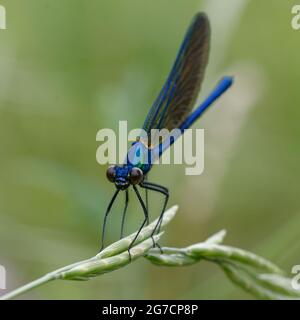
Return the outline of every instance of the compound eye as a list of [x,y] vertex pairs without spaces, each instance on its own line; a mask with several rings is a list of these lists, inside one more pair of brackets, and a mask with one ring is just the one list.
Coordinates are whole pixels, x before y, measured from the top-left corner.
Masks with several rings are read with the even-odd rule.
[[114,182],[115,178],[115,166],[111,166],[107,169],[106,174],[107,179],[111,182]]
[[143,173],[141,169],[137,168],[132,168],[131,172],[130,173],[129,179],[131,183],[135,185],[136,184],[138,184],[142,182],[143,180]]

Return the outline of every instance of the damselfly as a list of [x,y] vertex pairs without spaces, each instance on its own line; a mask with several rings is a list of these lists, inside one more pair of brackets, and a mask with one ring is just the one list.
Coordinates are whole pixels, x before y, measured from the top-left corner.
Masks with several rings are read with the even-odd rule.
[[[151,129],[167,129],[170,131],[175,128],[179,129],[180,135],[193,124],[213,102],[223,94],[231,85],[233,81],[231,77],[224,77],[204,102],[193,111],[191,111],[196,100],[204,77],[205,70],[208,60],[210,41],[210,23],[205,13],[198,13],[194,18],[185,36],[180,48],[174,64],[168,77],[162,89],[150,110],[144,123],[143,128],[150,137]],[[107,208],[104,219],[103,225],[101,251],[104,246],[104,240],[107,218],[118,195],[121,191],[125,191],[125,206],[123,211],[121,231],[121,239],[123,236],[125,218],[129,200],[129,194],[128,189],[131,185],[143,210],[144,219],[134,239],[130,245],[128,251],[131,248],[143,227],[149,222],[148,203],[148,190],[160,193],[164,196],[164,201],[162,210],[159,217],[158,222],[152,233],[152,235],[159,230],[168,201],[169,197],[169,190],[165,187],[148,181],[147,176],[152,167],[154,162],[160,157],[162,153],[174,143],[176,139],[171,139],[169,143],[165,143],[160,139],[155,140],[151,136],[151,142],[145,143],[140,139],[134,142],[128,152],[128,155],[136,154],[138,152],[147,156],[145,157],[139,157],[140,161],[133,161],[131,156],[128,156],[123,165],[117,165],[109,167],[106,174],[109,181],[115,184],[116,190]],[[146,199],[144,201],[138,188],[146,189]],[[150,154],[150,161],[143,161]]]

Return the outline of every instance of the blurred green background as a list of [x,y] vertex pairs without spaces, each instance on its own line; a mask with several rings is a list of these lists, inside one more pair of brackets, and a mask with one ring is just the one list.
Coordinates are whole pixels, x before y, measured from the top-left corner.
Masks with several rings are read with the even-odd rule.
[[[199,99],[205,96],[223,74],[235,75],[235,85],[194,127],[205,129],[205,172],[200,176],[184,176],[184,166],[162,166],[154,168],[149,179],[169,187],[171,193],[170,204],[179,204],[181,210],[168,229],[160,245],[182,246],[198,242],[225,227],[229,231],[225,243],[251,250],[272,260],[290,272],[292,266],[300,263],[300,200],[299,193],[300,169],[299,127],[300,32],[291,28],[291,9],[295,1],[191,0],[160,1],[40,0],[0,0],[7,10],[7,30],[0,30],[0,264],[5,265],[8,275],[7,286],[10,290],[59,267],[88,257],[96,253],[99,247],[103,215],[114,188],[105,178],[106,167],[96,164],[96,132],[102,128],[117,129],[119,120],[128,120],[131,128],[140,127],[151,105],[164,82],[190,20],[197,11],[207,11],[212,25],[212,40],[210,60],[204,86]],[[212,299],[246,299],[253,298],[233,285],[218,268],[206,262],[184,268],[159,268],[142,259],[127,267],[87,282],[53,282],[20,298],[47,299]],[[107,241],[117,240],[120,228],[120,217],[123,199],[120,198],[111,216]],[[126,232],[134,231],[142,219],[142,211],[132,198],[126,226]],[[163,202],[153,195],[150,212],[155,216]]]

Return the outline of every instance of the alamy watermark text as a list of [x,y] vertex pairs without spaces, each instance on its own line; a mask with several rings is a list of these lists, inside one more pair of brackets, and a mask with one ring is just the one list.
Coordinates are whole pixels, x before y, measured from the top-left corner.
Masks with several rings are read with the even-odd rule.
[[294,5],[292,8],[291,12],[293,16],[291,21],[291,25],[294,30],[299,30],[300,28],[300,4],[298,5]]
[[6,29],[6,10],[4,6],[2,5],[0,5],[0,31],[1,29],[4,30]]
[[[96,136],[96,140],[103,143],[97,148],[96,157],[97,162],[102,165],[107,164],[115,165],[118,164],[130,163],[134,165],[141,164],[184,164],[188,167],[185,170],[186,175],[200,175],[204,170],[204,129],[188,129],[184,130],[184,135],[182,130],[177,128],[170,131],[166,129],[152,129],[150,135],[142,129],[133,129],[128,134],[127,125],[127,121],[119,121],[119,131],[117,135],[112,129],[103,129],[99,130]],[[173,151],[172,156],[170,147],[175,141]],[[133,143],[128,150],[128,142]]]

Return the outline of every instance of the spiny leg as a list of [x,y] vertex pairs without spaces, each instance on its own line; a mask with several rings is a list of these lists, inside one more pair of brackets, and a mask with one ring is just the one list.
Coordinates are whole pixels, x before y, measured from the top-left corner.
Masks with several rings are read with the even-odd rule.
[[125,194],[125,205],[122,216],[121,233],[120,237],[122,240],[124,233],[124,228],[125,218],[127,210],[129,199],[129,194],[128,189],[126,189]]
[[144,202],[138,190],[134,184],[133,187],[133,188],[135,192],[142,207],[144,214],[145,219],[144,220],[138,231],[135,236],[128,248],[128,251],[130,259],[131,261],[131,257],[130,250],[132,247],[137,238],[144,226],[148,220],[149,219],[148,214],[148,212]]
[[163,208],[162,213],[159,219],[158,231],[157,231],[159,234],[161,226],[163,219],[163,215],[166,210],[167,204],[168,204],[169,196],[169,192],[168,188],[165,187],[154,183],[149,183],[154,186],[155,186],[160,189],[161,189],[161,192],[159,190],[158,192],[163,193],[161,194],[165,195],[165,199]]
[[168,202],[169,197],[169,193],[168,189],[160,185],[153,183],[148,182],[144,182],[140,184],[141,187],[146,189],[155,191],[163,194],[165,197],[163,208],[161,213],[159,217],[156,225],[152,232],[152,236],[153,236],[157,229],[157,233],[159,233],[161,225],[163,218],[164,213]]
[[[149,213],[149,206],[148,195],[148,189],[145,189],[145,200],[147,212]],[[147,182],[148,176],[147,174],[144,179],[145,182]],[[148,215],[147,226],[149,223],[149,214]]]
[[107,208],[104,218],[102,231],[102,235],[101,246],[100,251],[102,251],[104,247],[104,241],[106,225],[108,215],[110,212],[112,206],[120,190],[116,190]]

